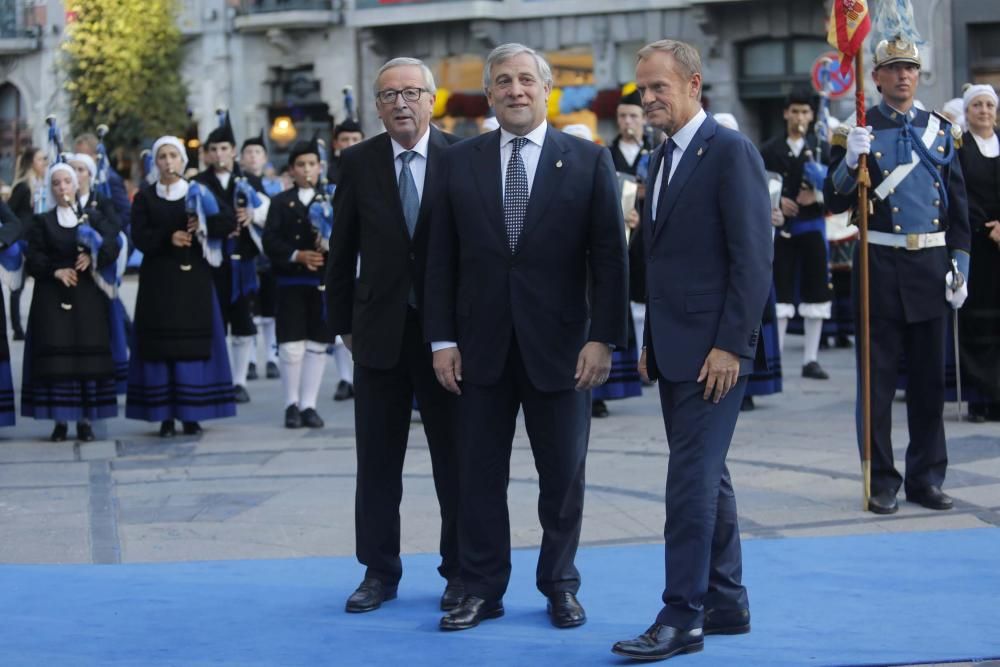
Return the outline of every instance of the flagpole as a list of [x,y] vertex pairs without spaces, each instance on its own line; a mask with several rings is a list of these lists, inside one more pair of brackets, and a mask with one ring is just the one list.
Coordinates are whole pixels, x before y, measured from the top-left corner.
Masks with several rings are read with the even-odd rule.
[[[871,492],[871,444],[870,321],[868,224],[869,208],[868,193],[870,182],[867,165],[867,155],[861,154],[859,158],[857,179],[858,203],[858,219],[860,250],[860,331],[859,342],[861,355],[860,374],[861,372],[862,436],[863,511],[868,511]],[[855,58],[856,113],[857,127],[866,127],[866,108],[864,92],[864,67],[863,48],[858,48]]]

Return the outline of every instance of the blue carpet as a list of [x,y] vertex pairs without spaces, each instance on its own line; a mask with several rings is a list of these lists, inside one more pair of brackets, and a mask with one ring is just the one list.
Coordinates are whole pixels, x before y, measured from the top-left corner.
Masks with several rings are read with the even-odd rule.
[[[450,634],[437,631],[437,601],[443,586],[433,555],[409,555],[399,598],[372,614],[347,615],[341,606],[363,573],[352,558],[88,566],[0,565],[0,664],[4,667],[146,665],[304,666],[335,665],[619,665],[627,663],[608,652],[614,641],[641,633],[656,615],[663,576],[662,548],[654,545],[584,548],[577,559],[584,581],[580,596],[589,613],[589,623],[580,629],[559,631],[548,626],[543,600],[532,585],[536,551],[516,550],[511,588],[505,600],[507,615],[470,631]],[[957,531],[749,541],[744,543],[746,580],[750,593],[754,632],[744,636],[707,638],[705,652],[676,659],[680,664],[741,666],[874,665],[1000,657],[1000,566],[1000,528]]]

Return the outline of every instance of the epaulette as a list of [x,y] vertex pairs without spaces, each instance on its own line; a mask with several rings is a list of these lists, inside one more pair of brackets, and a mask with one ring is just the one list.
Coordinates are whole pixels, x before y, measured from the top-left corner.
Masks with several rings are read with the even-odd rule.
[[831,140],[832,145],[846,149],[847,145],[847,138],[850,132],[851,128],[844,124],[842,124],[834,130]]
[[956,124],[951,126],[951,132],[954,143],[955,149],[962,149],[964,139],[961,127]]
[[942,129],[950,131],[955,149],[960,149],[963,144],[963,135],[961,127],[955,123],[941,112],[935,110],[930,112],[939,119],[942,124]]

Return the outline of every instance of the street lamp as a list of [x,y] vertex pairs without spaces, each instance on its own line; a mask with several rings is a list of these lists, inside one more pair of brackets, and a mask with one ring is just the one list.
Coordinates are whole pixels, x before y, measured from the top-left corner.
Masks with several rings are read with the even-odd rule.
[[277,143],[282,145],[286,145],[294,141],[297,135],[297,131],[290,116],[277,116],[274,120],[269,132],[270,138]]

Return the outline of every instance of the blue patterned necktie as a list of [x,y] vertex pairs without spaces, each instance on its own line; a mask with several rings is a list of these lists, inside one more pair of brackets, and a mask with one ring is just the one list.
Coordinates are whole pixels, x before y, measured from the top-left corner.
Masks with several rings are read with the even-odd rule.
[[509,245],[512,252],[516,251],[519,239],[524,227],[525,214],[529,196],[527,173],[520,152],[528,140],[522,136],[512,139],[512,153],[507,166],[503,201],[505,228]]
[[401,161],[401,168],[398,185],[400,198],[405,220],[410,237],[413,237],[419,213],[420,203],[414,179],[410,169],[410,163],[418,154],[414,151],[405,151],[398,156]]
[[661,215],[666,204],[666,193],[676,144],[672,138],[667,140],[664,151],[662,174],[660,188],[658,195],[656,212],[654,216],[654,221]]

